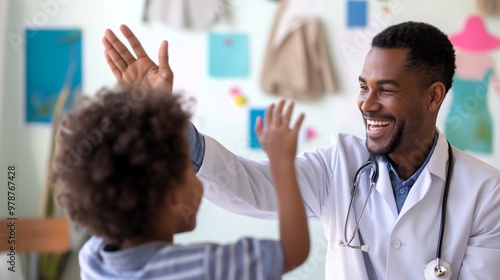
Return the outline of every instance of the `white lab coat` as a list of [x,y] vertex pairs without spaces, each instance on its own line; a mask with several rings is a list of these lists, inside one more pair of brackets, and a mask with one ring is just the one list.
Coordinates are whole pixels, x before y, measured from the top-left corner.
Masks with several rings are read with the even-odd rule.
[[[378,182],[368,202],[359,230],[364,243],[371,247],[369,253],[364,253],[360,250],[340,247],[337,240],[343,239],[344,225],[350,198],[351,185],[356,171],[369,157],[364,140],[351,135],[339,134],[336,143],[299,155],[296,160],[296,172],[308,217],[319,219],[323,226],[328,242],[326,262],[326,279],[423,279],[424,267],[435,258],[439,231],[442,196],[445,184],[448,150],[445,137],[439,132],[439,139],[431,158],[412,188],[401,211],[398,215],[387,167],[378,162],[380,172]],[[451,264],[453,273],[452,279],[500,279],[500,171],[459,150],[454,148],[454,164],[448,200],[446,227],[442,249],[442,258]],[[206,198],[223,208],[236,213],[259,218],[276,218],[276,198],[267,161],[253,161],[234,155],[213,139],[205,135],[206,147],[204,161],[198,174],[204,184]],[[367,194],[369,177],[365,172],[353,210],[359,214]],[[349,221],[350,235],[355,225],[352,215]],[[371,265],[365,265],[363,254],[370,259]],[[352,244],[360,245],[358,235]]]

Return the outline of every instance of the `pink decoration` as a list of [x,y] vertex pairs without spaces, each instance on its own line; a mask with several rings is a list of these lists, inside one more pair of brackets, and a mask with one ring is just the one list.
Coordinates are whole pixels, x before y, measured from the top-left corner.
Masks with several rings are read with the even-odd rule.
[[317,132],[314,128],[310,127],[306,128],[306,140],[308,141],[312,140],[316,138],[318,133]]
[[239,95],[241,92],[239,88],[237,87],[232,87],[230,90],[230,94],[234,96],[235,95]]
[[468,18],[466,22],[465,28],[459,33],[448,36],[453,45],[464,50],[468,51],[477,52],[490,51],[499,47],[500,47],[500,39],[493,35],[489,34],[485,27],[483,20],[480,16],[474,15]]

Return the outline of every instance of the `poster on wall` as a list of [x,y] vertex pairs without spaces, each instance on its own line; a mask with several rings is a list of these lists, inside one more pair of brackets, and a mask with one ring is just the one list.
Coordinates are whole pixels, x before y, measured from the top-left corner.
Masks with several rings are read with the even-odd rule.
[[251,149],[262,149],[262,146],[261,146],[257,135],[254,128],[258,117],[262,117],[260,118],[264,119],[266,108],[251,108],[249,111],[249,123],[248,127],[249,131],[248,136],[249,134],[249,144]]
[[492,94],[490,87],[500,95],[500,82],[499,74],[496,68],[493,53],[500,51],[500,36],[489,32],[483,20],[480,16],[473,15],[466,19],[463,30],[449,36],[450,40],[456,49],[456,72],[451,90],[452,98],[451,108],[447,113],[445,127],[445,135],[452,145],[462,150],[478,153],[492,154],[493,150],[493,135],[494,125],[488,102],[488,95]]
[[246,78],[249,74],[249,39],[247,34],[241,33],[209,33],[209,40],[208,50],[209,58],[209,76],[217,78]]
[[72,106],[76,96],[81,93],[82,81],[82,33],[80,29],[33,29],[27,28],[25,31],[25,38],[29,38],[25,43],[24,66],[24,84],[23,117],[24,123],[29,125],[46,124],[50,124],[53,111],[60,93],[61,93],[65,87],[68,91],[68,97],[64,107],[66,111]]
[[363,27],[363,28],[367,26],[368,15],[367,14],[367,8],[368,6],[367,1],[363,0],[348,0],[347,3],[347,25],[349,28],[358,27]]

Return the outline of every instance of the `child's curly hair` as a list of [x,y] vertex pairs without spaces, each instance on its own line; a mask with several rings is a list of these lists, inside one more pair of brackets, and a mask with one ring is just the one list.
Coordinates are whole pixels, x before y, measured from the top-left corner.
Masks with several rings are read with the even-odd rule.
[[56,200],[65,210],[72,220],[93,234],[101,236],[114,243],[121,243],[125,238],[138,237],[147,237],[155,234],[154,226],[157,222],[157,213],[167,191],[183,182],[186,169],[190,160],[185,132],[190,114],[182,109],[180,98],[174,95],[152,90],[145,91],[136,88],[120,89],[108,89],[104,88],[97,93],[95,97],[84,97],[80,102],[81,107],[64,118],[57,135],[56,152],[53,159],[53,168],[52,179],[57,183]]

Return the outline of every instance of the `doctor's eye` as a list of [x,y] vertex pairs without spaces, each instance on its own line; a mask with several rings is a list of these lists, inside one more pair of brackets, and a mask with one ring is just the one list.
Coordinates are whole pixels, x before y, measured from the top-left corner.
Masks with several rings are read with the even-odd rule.
[[368,91],[368,87],[364,85],[360,85],[360,90],[363,91]]

